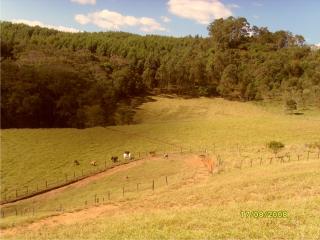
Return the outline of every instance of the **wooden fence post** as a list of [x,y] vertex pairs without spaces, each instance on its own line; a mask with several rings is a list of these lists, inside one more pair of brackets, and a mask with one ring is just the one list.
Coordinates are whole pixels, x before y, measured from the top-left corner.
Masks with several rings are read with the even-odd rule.
[[310,151],[308,151],[308,155],[307,160],[309,160]]
[[166,175],[166,185],[168,185],[168,179]]
[[124,196],[125,190],[124,185],[122,191],[123,189],[123,198]]
[[97,200],[97,194],[95,194],[94,197],[94,201],[96,204]]
[[152,185],[152,189],[154,192],[154,179]]
[[74,170],[74,180],[76,177],[75,171]]
[[270,157],[269,165],[270,164],[272,164],[273,157]]
[[26,186],[27,192],[27,196],[29,192],[28,190],[28,186]]
[[48,186],[47,180],[46,179],[45,185],[46,183],[46,189]]
[[252,168],[253,162],[253,161],[254,160],[250,159],[250,164]]

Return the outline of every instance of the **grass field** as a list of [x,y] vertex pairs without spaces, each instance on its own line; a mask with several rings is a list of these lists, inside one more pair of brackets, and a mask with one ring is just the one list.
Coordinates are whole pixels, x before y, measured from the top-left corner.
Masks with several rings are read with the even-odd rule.
[[[176,239],[231,239],[315,239],[319,237],[320,193],[320,163],[315,152],[311,153],[310,160],[306,158],[306,144],[320,140],[320,111],[310,110],[303,115],[286,115],[278,105],[232,102],[220,99],[186,99],[155,97],[156,101],[142,104],[135,117],[136,125],[102,127],[82,130],[70,129],[14,129],[1,131],[1,192],[15,193],[15,188],[44,186],[46,180],[50,182],[63,181],[65,174],[71,176],[80,174],[81,170],[89,171],[95,168],[89,165],[91,160],[96,160],[100,168],[112,164],[110,159],[111,155],[120,155],[126,149],[142,155],[150,151],[178,151],[182,148],[194,152],[207,149],[211,155],[220,155],[224,161],[227,169],[224,173],[207,177],[192,184],[188,183],[188,179],[194,179],[194,170],[185,164],[183,155],[174,155],[167,160],[147,161],[139,165],[75,188],[71,186],[60,192],[47,198],[39,198],[23,201],[16,204],[19,209],[37,205],[36,216],[12,216],[1,220],[1,226],[8,228],[13,222],[16,226],[36,221],[50,215],[58,214],[53,210],[61,205],[67,210],[78,211],[83,208],[85,201],[92,201],[95,194],[106,197],[106,190],[113,192],[112,201],[107,203],[118,207],[116,213],[101,213],[99,218],[61,227],[54,226],[19,235],[12,235],[12,239],[137,239],[159,239],[163,238]],[[267,157],[274,155],[265,148],[265,144],[272,140],[282,141],[286,146],[282,153],[290,152],[295,160],[297,154],[302,154],[302,160],[283,164],[267,164]],[[240,210],[289,210],[289,219],[254,219],[240,218]],[[245,167],[241,170],[235,167],[243,158]],[[122,197],[122,186],[126,186],[129,193]],[[139,194],[135,192],[137,182],[142,183]],[[154,179],[156,186],[156,193],[152,192],[151,184]],[[261,155],[265,161],[261,167],[258,162]],[[73,166],[73,160],[80,160],[80,166]],[[169,176],[169,186],[165,184],[164,176]],[[248,163],[253,160],[253,167]]]

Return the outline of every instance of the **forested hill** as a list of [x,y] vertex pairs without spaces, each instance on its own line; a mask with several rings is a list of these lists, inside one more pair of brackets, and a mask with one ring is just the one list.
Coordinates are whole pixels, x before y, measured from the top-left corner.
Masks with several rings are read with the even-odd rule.
[[193,96],[221,96],[225,98],[244,101],[272,98],[292,99],[303,105],[312,104],[320,104],[320,51],[313,51],[305,45],[303,37],[285,31],[271,32],[266,28],[253,27],[243,18],[218,19],[208,26],[209,37],[190,36],[181,38],[148,35],[143,36],[121,32],[77,33],[66,33],[48,29],[1,21],[1,128],[42,127],[82,127],[127,123],[128,102],[138,96],[147,95],[150,91],[174,93]]

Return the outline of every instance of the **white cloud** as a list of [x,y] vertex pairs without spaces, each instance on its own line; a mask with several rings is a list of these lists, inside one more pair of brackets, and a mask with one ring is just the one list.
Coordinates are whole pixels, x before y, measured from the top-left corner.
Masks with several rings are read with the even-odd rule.
[[255,19],[259,19],[261,17],[258,15],[253,15],[254,20]]
[[259,2],[252,2],[253,5],[257,7],[262,7],[263,5],[263,3]]
[[166,23],[172,22],[171,21],[171,19],[169,17],[165,16],[161,16],[162,21]]
[[320,48],[320,43],[316,44],[315,45]]
[[103,29],[114,30],[118,30],[122,27],[128,27],[137,26],[140,30],[144,32],[164,31],[167,30],[158,23],[154,18],[143,17],[139,18],[132,16],[126,16],[121,14],[117,12],[110,11],[106,9],[98,12],[89,13],[88,15],[78,14],[75,16],[75,20],[82,25],[86,24],[91,23]]
[[80,30],[74,28],[62,26],[57,26],[45,24],[39,21],[35,21],[22,19],[13,19],[12,22],[15,23],[22,23],[31,26],[38,26],[53,29],[64,32],[80,32]]
[[218,0],[169,0],[168,2],[169,10],[171,13],[180,17],[194,20],[201,24],[208,24],[215,19],[220,18],[225,18],[231,16],[232,12],[230,7],[226,6]]
[[83,5],[89,4],[94,5],[96,4],[96,0],[71,0],[71,2],[73,2]]

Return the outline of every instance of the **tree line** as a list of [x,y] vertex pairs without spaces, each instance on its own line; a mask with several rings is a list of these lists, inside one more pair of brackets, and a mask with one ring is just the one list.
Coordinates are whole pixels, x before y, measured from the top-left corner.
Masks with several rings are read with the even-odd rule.
[[306,45],[303,37],[286,31],[270,32],[267,28],[251,26],[245,18],[231,18],[214,20],[208,27],[209,37],[189,36],[179,38],[153,35],[142,36],[123,32],[95,32],[67,33],[40,27],[32,27],[22,24],[15,24],[8,22],[1,22],[1,100],[2,128],[45,127],[74,127],[81,128],[102,125],[129,123],[133,105],[138,104],[137,97],[147,95],[153,91],[192,96],[219,96],[229,99],[245,101],[282,98],[298,100],[299,104],[305,107],[311,104],[320,106],[320,51],[313,51]]

